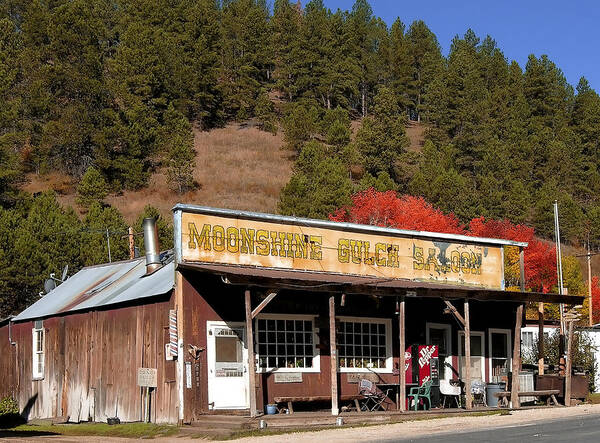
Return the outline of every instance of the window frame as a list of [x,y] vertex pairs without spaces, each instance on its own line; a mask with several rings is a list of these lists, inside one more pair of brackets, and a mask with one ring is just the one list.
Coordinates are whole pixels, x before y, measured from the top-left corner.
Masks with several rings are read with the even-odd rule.
[[512,357],[511,353],[512,347],[511,345],[512,341],[512,332],[510,329],[492,328],[488,328],[488,339],[489,347],[488,345],[489,364],[488,362],[489,377],[492,378],[493,377],[492,372],[493,354],[493,350],[492,333],[504,334],[507,338],[506,345],[507,374],[512,371]]
[[[391,338],[392,320],[388,318],[362,317],[346,316],[336,316],[336,321],[343,322],[351,322],[377,324],[383,324],[385,328],[385,338],[386,342],[385,349],[386,349],[385,364],[385,368],[355,368],[343,367],[339,365],[339,361],[342,357],[339,353],[339,345],[338,348],[338,373],[367,373],[371,372],[380,373],[393,373],[393,365],[392,342]],[[339,334],[336,330],[336,338]]]
[[[37,320],[32,329],[32,380],[43,380],[45,376],[45,340],[46,332],[42,322],[40,321],[41,324],[40,327],[36,327]],[[41,351],[37,351],[38,340],[37,339],[39,331],[41,334]],[[39,364],[41,360],[43,370],[39,371]]]
[[[282,373],[286,372],[299,373],[320,373],[320,352],[317,345],[319,328],[316,326],[315,315],[297,314],[272,314],[260,314],[254,319],[253,328],[255,354],[256,368],[256,373],[273,373],[278,372]],[[259,366],[260,358],[262,356],[259,352],[258,320],[296,320],[311,321],[313,332],[312,342],[313,356],[313,366],[309,368],[305,367],[285,368],[263,368]]]

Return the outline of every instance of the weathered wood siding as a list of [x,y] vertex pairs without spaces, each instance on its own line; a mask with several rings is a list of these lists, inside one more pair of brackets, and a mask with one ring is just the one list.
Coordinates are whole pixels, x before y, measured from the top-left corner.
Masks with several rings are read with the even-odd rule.
[[45,377],[41,380],[32,380],[32,332],[33,322],[25,322],[12,325],[12,333],[16,346],[9,346],[6,327],[2,327],[0,350],[0,377],[10,383],[0,383],[0,395],[16,395],[21,409],[30,418],[68,417],[70,422],[89,421],[105,421],[107,417],[117,416],[123,421],[139,421],[142,416],[141,388],[137,386],[137,368],[142,367],[158,368],[158,386],[152,394],[152,421],[177,423],[177,401],[175,377],[175,361],[165,361],[164,351],[168,336],[168,312],[172,305],[171,298],[167,296],[156,302],[107,310],[79,313],[44,319],[45,337]]
[[[320,349],[320,372],[303,372],[303,383],[274,383],[274,373],[257,373],[257,406],[260,410],[278,396],[330,396],[330,366],[328,312],[327,295],[300,291],[282,291],[261,313],[314,315],[316,324],[319,329],[317,345]],[[207,321],[221,321],[244,322],[244,286],[223,284],[219,277],[191,272],[183,272],[183,284],[185,312],[185,342],[207,349]],[[406,346],[426,344],[426,322],[451,325],[450,353],[453,367],[458,369],[458,333],[461,329],[452,315],[444,313],[445,305],[443,300],[434,298],[409,298],[406,302]],[[336,316],[382,318],[391,320],[392,359],[394,369],[399,365],[399,331],[398,318],[395,312],[395,299],[391,297],[376,298],[365,296],[347,296],[345,306],[336,305]],[[510,329],[514,335],[515,312],[516,304],[504,302],[475,302],[471,303],[471,331],[484,331],[485,355],[485,380],[490,380],[488,329],[493,328]],[[192,387],[184,389],[185,403],[185,422],[193,421],[210,410],[208,402],[208,377],[206,352],[202,352],[198,360],[194,360],[186,352],[185,361],[190,361],[195,375],[197,369],[200,376],[192,378]],[[358,394],[358,383],[349,381],[349,373],[339,373],[339,392],[341,396]],[[379,383],[398,383],[399,377],[391,372],[377,374]],[[253,294],[253,308],[259,302]]]

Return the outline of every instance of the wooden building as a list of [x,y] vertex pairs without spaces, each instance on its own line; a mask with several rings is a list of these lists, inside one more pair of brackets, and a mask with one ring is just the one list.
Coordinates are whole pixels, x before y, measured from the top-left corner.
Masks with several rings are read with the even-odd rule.
[[[205,413],[240,411],[254,415],[269,403],[295,399],[300,407],[328,407],[335,415],[358,390],[358,380],[365,378],[396,389],[387,407],[405,409],[406,389],[414,383],[401,368],[430,361],[429,346],[435,346],[438,366],[434,369],[440,379],[461,378],[468,386],[473,379],[492,383],[519,369],[520,329],[525,302],[580,304],[581,297],[504,291],[504,247],[526,248],[525,243],[438,233],[418,232],[177,204],[174,209],[175,247],[172,261],[165,255],[158,260],[151,247],[149,258],[85,269],[0,328],[0,377],[8,377],[10,389],[0,388],[0,396],[15,392],[21,406],[37,417],[68,416],[71,421],[117,417],[126,422],[144,419],[143,392],[135,380],[141,367],[157,372],[157,382],[149,397],[153,422],[192,422]],[[36,334],[39,326],[45,330],[42,357],[36,357]],[[35,363],[43,359],[44,378],[36,377]],[[64,293],[63,305],[50,302],[58,290]],[[131,295],[122,299],[120,290]],[[146,266],[157,268],[148,274]]]
[[160,267],[149,272],[146,260],[142,258],[84,268],[18,315],[3,322],[0,329],[0,399],[9,396],[16,398],[25,418],[46,418],[61,417],[72,422],[87,421],[105,421],[109,417],[118,417],[123,421],[139,421],[144,414],[143,391],[136,383],[137,370],[141,367],[156,368],[158,386],[150,395],[153,403],[151,420],[159,422],[177,422],[176,361],[165,360],[165,345],[169,340],[169,314],[173,306],[173,284],[174,272],[173,253],[160,256]]

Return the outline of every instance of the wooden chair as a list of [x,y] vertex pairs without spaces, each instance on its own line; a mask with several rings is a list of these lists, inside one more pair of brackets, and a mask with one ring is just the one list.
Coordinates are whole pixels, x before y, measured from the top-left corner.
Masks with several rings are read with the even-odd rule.
[[[414,402],[414,410],[417,411],[420,400],[423,399],[423,407],[427,409],[427,410],[431,409],[431,393],[432,381],[428,380],[419,387],[412,387],[407,397],[409,398],[409,409],[413,400]],[[427,404],[426,406],[425,400],[427,400]]]

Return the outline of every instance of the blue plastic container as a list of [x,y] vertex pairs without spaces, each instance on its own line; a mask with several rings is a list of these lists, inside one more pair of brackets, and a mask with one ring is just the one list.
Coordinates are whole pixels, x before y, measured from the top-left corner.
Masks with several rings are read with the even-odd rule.
[[276,404],[268,404],[265,406],[266,414],[268,415],[272,415],[277,414],[278,411],[277,406]]

